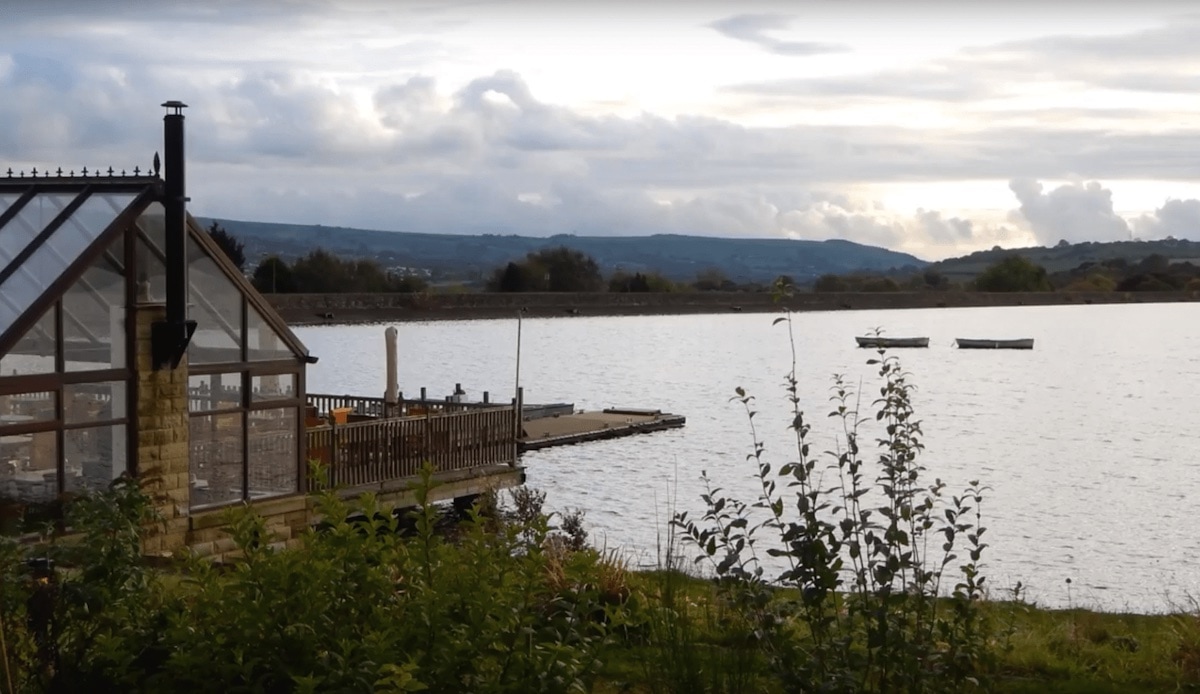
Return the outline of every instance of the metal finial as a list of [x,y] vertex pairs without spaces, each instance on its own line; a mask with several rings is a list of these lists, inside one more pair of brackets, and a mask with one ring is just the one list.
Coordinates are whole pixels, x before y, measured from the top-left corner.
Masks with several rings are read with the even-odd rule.
[[135,176],[139,175],[140,173],[140,167],[136,167],[136,165],[133,171]]
[[61,167],[57,167],[56,172],[56,177],[62,177],[62,171]]
[[12,179],[13,175],[13,171],[10,166],[7,170],[7,177]]
[[34,167],[31,171],[32,176],[36,179],[38,172],[36,167]]
[[75,175],[75,174],[74,170],[70,170],[69,175],[69,176],[74,177]]
[[85,178],[87,176],[88,172],[88,170],[86,166],[82,168],[82,174]]
[[114,172],[113,168],[111,166],[107,169],[107,173],[109,177],[113,177]]
[[24,178],[25,177],[25,173],[24,170],[20,170],[19,172],[19,176],[20,178]]
[[160,170],[160,160],[159,153],[156,151],[153,158],[153,167],[154,175],[158,177]]
[[122,177],[126,176],[126,172],[125,169],[122,169],[120,174]]

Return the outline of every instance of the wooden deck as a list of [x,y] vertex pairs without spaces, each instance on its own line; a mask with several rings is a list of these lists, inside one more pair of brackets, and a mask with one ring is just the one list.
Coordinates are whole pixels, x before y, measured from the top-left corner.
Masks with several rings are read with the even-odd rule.
[[461,476],[465,479],[496,477],[505,486],[518,477],[506,473],[517,470],[519,452],[680,428],[687,420],[682,416],[649,409],[613,408],[590,412],[576,412],[570,404],[524,406],[518,425],[516,403],[506,405],[429,400],[406,400],[388,405],[380,398],[309,394],[311,424],[306,428],[309,459],[323,463],[329,474],[328,482],[349,492],[403,488],[416,478],[425,462],[431,465],[435,474]]
[[612,408],[597,412],[584,412],[540,418],[523,422],[523,434],[519,442],[519,450],[523,452],[551,447],[653,432],[682,427],[686,421],[685,417],[653,410]]
[[426,462],[431,465],[435,475],[487,476],[488,471],[501,471],[505,480],[517,465],[516,417],[514,408],[506,405],[411,401],[386,406],[382,399],[345,396],[309,395],[310,417],[314,419],[306,429],[308,458],[323,464],[328,472],[327,484],[356,492],[391,489],[398,483],[415,479]]

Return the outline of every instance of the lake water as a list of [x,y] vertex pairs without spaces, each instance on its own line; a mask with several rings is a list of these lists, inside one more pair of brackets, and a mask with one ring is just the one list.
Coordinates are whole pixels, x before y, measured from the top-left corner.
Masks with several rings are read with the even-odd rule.
[[[832,374],[863,383],[865,403],[878,391],[875,370],[864,363],[874,351],[856,349],[853,338],[879,325],[888,334],[930,336],[930,349],[896,350],[917,388],[913,402],[925,432],[927,478],[941,477],[955,488],[974,478],[991,488],[983,506],[987,533],[986,572],[995,592],[1021,581],[1038,604],[1149,612],[1166,610],[1200,594],[1200,435],[1194,403],[1200,383],[1200,303],[829,312],[793,314],[803,406],[812,424],[813,451],[835,446],[835,421],[826,418]],[[635,563],[652,564],[671,508],[700,512],[701,472],[748,502],[757,488],[746,456],[753,446],[745,414],[729,399],[738,385],[755,395],[760,413],[755,419],[769,459],[778,467],[794,449],[782,379],[791,366],[787,331],[768,314],[528,319],[522,324],[521,377],[527,402],[573,402],[583,410],[614,406],[659,408],[689,418],[684,429],[527,453],[528,484],[546,490],[551,508],[583,507],[594,540],[627,551]],[[485,390],[505,402],[512,397],[516,356],[516,319],[396,324],[400,334],[400,387],[409,395],[426,386],[431,397],[443,397],[459,382],[474,400]],[[384,325],[303,327],[295,331],[321,361],[309,369],[309,391],[379,396],[384,388]],[[1035,337],[1034,351],[956,350],[954,337]]]

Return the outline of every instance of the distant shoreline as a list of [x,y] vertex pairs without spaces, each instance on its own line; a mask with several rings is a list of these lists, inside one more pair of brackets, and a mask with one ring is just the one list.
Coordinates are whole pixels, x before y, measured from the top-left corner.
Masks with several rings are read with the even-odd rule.
[[648,293],[424,294],[284,294],[266,295],[269,301],[289,324],[296,326],[512,318],[521,310],[526,317],[574,317],[716,314],[742,312],[764,313],[782,311],[785,307],[795,311],[819,311],[1106,304],[1200,302],[1200,292],[1084,292],[992,293],[954,291],[838,293],[801,293],[778,303],[768,294],[735,292]]

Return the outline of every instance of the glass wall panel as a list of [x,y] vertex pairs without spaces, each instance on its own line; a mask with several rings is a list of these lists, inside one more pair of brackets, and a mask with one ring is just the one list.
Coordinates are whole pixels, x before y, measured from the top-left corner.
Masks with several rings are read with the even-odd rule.
[[42,317],[16,344],[10,352],[0,357],[0,376],[53,373],[55,369],[56,330],[54,317],[55,313],[52,307]]
[[126,453],[127,445],[125,424],[64,430],[64,489],[69,492],[99,491],[107,488],[111,482],[126,472],[127,458]]
[[64,410],[64,420],[66,424],[88,424],[128,417],[126,394],[127,383],[123,381],[102,382],[70,385],[63,386]]
[[0,436],[0,499],[29,503],[37,503],[53,501],[58,497],[57,446],[55,431],[41,433]]
[[123,234],[86,270],[84,274],[63,296],[63,320],[65,367],[67,371],[94,370],[125,367],[125,281],[122,267],[124,240]]
[[252,402],[260,402],[285,399],[297,398],[296,385],[297,378],[295,374],[277,374],[279,375],[258,376],[252,377]]
[[139,230],[136,251],[139,283],[145,282],[148,287],[149,298],[153,301],[165,301],[165,275],[164,252],[165,234],[164,227],[165,213],[161,203],[153,203],[138,217],[137,226]]
[[197,328],[188,349],[189,364],[229,363],[241,361],[241,335],[243,298],[240,290],[201,249],[197,243],[189,236],[187,245],[189,281],[189,318],[197,321]]
[[299,492],[297,434],[297,408],[282,408],[249,412],[249,498],[256,498],[294,493]]
[[200,412],[238,408],[242,407],[242,373],[225,373],[199,376],[190,376],[188,384],[189,396],[189,412]]
[[248,332],[247,336],[248,360],[253,361],[280,360],[294,358],[294,354],[254,308],[248,306]]
[[0,396],[0,426],[5,425],[24,424],[36,422],[53,421],[56,417],[55,407],[56,401],[56,392],[31,392]]
[[198,508],[237,501],[243,499],[243,443],[244,439],[243,422],[243,412],[229,414],[194,416],[190,418],[190,504],[192,508]]

